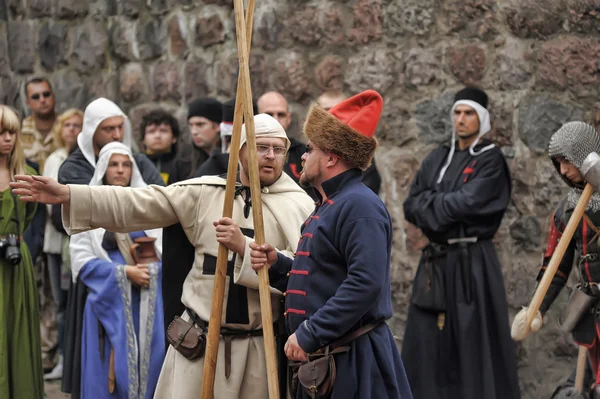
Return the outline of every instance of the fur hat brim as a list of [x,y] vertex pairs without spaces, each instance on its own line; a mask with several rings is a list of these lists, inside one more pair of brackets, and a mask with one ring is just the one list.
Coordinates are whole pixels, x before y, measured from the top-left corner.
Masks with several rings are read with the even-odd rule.
[[313,104],[309,110],[304,126],[304,132],[307,138],[313,143],[322,149],[333,153],[353,165],[364,171],[370,166],[378,143],[375,138],[367,137],[356,130],[348,126],[316,104]]

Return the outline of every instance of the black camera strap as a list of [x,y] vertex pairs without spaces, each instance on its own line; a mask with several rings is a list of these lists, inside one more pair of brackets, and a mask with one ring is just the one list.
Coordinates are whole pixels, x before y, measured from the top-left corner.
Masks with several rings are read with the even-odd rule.
[[18,200],[16,195],[11,191],[11,196],[13,197],[14,205],[15,219],[17,230],[16,237],[18,246],[19,244],[20,246],[20,238],[22,234],[21,230],[20,229],[20,220],[18,208]]

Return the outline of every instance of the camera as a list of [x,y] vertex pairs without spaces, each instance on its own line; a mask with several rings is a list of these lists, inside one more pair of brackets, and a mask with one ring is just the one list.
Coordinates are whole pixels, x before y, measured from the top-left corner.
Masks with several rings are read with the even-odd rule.
[[13,265],[17,265],[21,262],[22,258],[20,247],[20,239],[15,235],[11,234],[5,237],[0,238],[0,259],[5,259],[9,264]]

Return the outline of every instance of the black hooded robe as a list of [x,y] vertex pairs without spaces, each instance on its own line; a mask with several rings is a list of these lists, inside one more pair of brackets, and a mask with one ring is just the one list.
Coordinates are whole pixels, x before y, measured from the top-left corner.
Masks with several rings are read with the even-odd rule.
[[[436,183],[449,152],[449,147],[445,146],[434,151],[425,158],[412,184],[408,198],[404,202],[405,219],[421,229],[431,242],[443,246],[442,255],[434,260],[440,264],[445,285],[446,313],[442,331],[438,327],[440,313],[423,310],[414,304],[416,285],[414,283],[403,344],[402,357],[413,394],[415,399],[520,399],[514,344],[510,335],[507,300],[501,270],[492,239],[499,227],[511,194],[511,178],[503,155],[497,147],[472,157],[468,149],[461,151],[457,149],[441,183]],[[465,253],[456,245],[448,246],[448,239],[459,238],[462,228],[466,237],[478,237],[477,243],[467,244]],[[428,270],[427,256],[422,256],[415,280]],[[476,152],[491,142],[485,141],[474,148]],[[465,287],[467,274],[471,287],[470,293]],[[470,269],[463,267],[463,259],[470,263]]]

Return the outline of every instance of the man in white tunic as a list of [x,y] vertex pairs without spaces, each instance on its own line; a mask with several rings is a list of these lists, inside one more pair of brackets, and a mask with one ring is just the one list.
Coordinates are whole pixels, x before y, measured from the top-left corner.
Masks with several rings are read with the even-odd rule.
[[[184,181],[167,187],[151,186],[137,189],[111,186],[60,185],[49,178],[21,176],[13,187],[22,200],[64,205],[63,222],[68,233],[72,234],[100,227],[117,232],[125,232],[158,228],[180,222],[186,234],[195,247],[195,263],[184,284],[182,300],[187,309],[182,317],[188,321],[190,313],[205,322],[209,321],[215,268],[219,241],[230,249],[222,323],[222,330],[215,381],[214,399],[245,398],[268,398],[266,365],[258,290],[258,279],[250,264],[249,244],[254,236],[248,173],[248,159],[245,130],[242,130],[240,153],[240,184],[237,188],[232,219],[221,218],[226,181],[220,177],[208,176]],[[282,126],[273,118],[265,114],[255,116],[256,137],[266,240],[281,251],[294,252],[298,243],[300,227],[314,207],[312,200],[282,169],[290,143]],[[154,398],[200,398],[204,359],[191,361],[169,346]],[[273,320],[277,321],[280,314],[280,300],[273,298]],[[273,295],[282,295],[279,291],[272,289]]]

